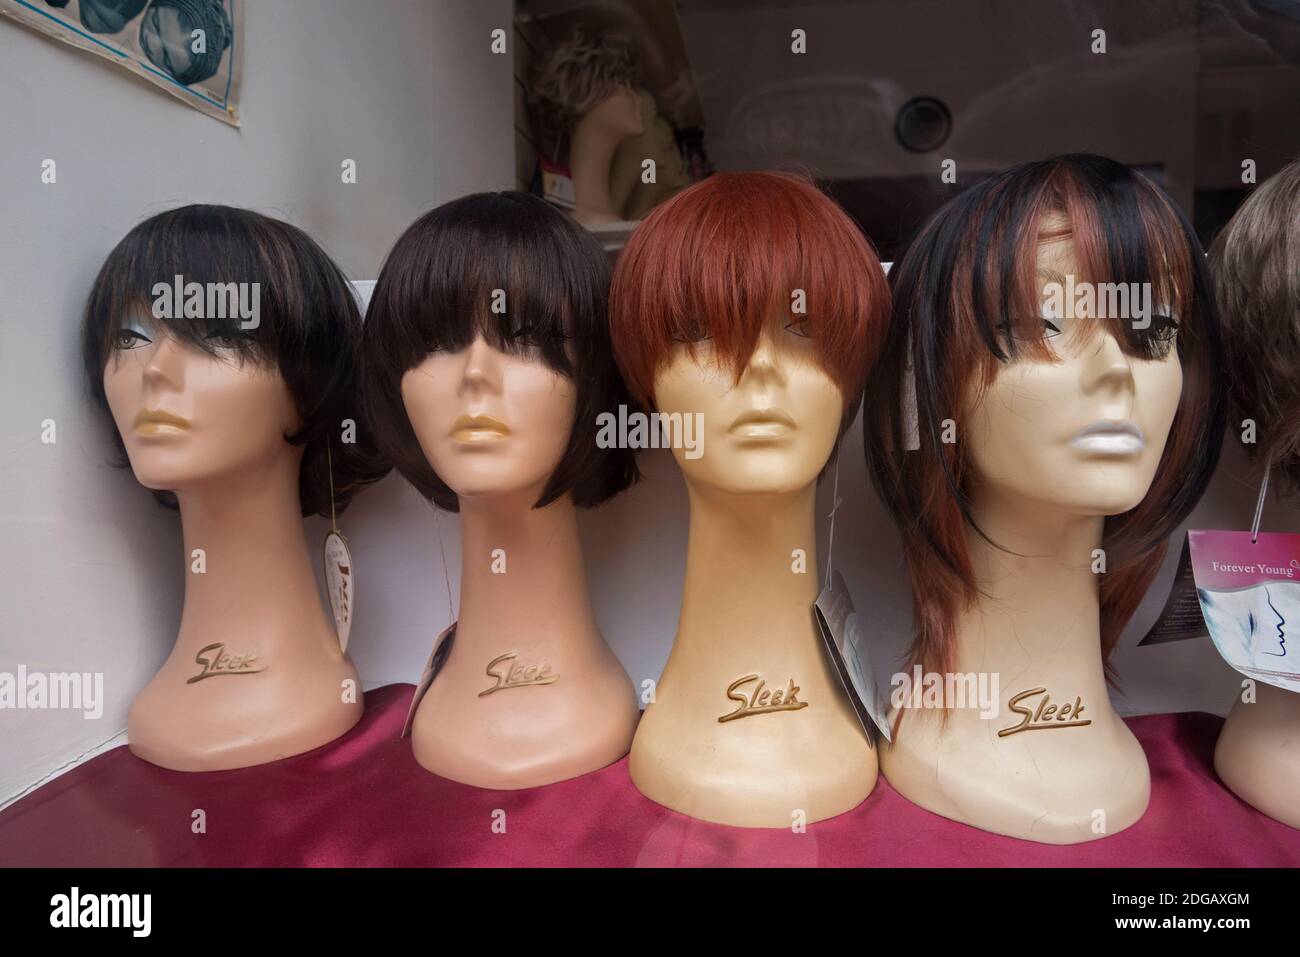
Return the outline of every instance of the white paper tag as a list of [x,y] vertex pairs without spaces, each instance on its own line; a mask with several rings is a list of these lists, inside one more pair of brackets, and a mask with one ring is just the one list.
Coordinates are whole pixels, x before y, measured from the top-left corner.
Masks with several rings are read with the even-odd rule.
[[815,614],[824,642],[845,690],[864,729],[873,743],[877,730],[887,741],[891,740],[889,724],[878,694],[864,634],[841,575],[835,570],[829,584],[818,597],[814,606]]
[[326,536],[324,546],[324,570],[327,594],[334,620],[341,651],[346,652],[348,644],[353,611],[354,580],[353,565],[346,539],[336,530],[331,530]]

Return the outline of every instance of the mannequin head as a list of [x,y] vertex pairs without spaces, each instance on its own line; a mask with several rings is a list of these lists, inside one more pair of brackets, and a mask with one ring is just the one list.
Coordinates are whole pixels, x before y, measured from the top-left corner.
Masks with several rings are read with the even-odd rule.
[[1300,160],[1295,160],[1252,192],[1211,246],[1209,260],[1216,282],[1228,372],[1231,417],[1230,428],[1241,431],[1244,418],[1256,422],[1257,442],[1245,445],[1248,453],[1282,473],[1292,494],[1300,490]]
[[869,242],[841,209],[809,182],[791,175],[770,172],[718,173],[659,205],[634,232],[619,261],[611,294],[610,319],[616,358],[636,399],[660,413],[702,413],[704,451],[693,460],[677,448],[674,453],[689,483],[737,493],[785,492],[814,483],[855,414],[889,309],[884,273]]
[[935,213],[892,270],[894,319],[884,357],[870,387],[864,432],[870,474],[902,534],[913,581],[916,629],[912,660],[935,672],[952,670],[954,618],[979,595],[967,548],[967,534],[979,534],[997,545],[997,531],[981,527],[976,514],[1014,515],[1045,529],[1081,517],[1102,518],[1107,570],[1100,583],[1102,647],[1108,654],[1159,566],[1167,539],[1189,512],[1210,479],[1222,441],[1222,391],[1216,311],[1196,237],[1172,201],[1149,180],[1110,159],[1081,154],[1021,165],[963,192]]
[[532,78],[530,93],[543,144],[551,148],[570,141],[575,127],[581,120],[616,141],[640,135],[644,129],[643,107],[636,88],[637,70],[631,47],[626,39],[616,34],[607,34],[594,41],[577,32],[567,41],[556,46],[540,60]]
[[303,514],[330,515],[330,458],[333,462],[336,511],[341,511],[358,488],[386,472],[355,428],[357,443],[342,442],[346,419],[360,420],[356,375],[361,321],[352,290],[342,273],[313,240],[297,228],[253,212],[226,206],[191,205],[157,215],[136,226],[109,254],[92,287],[81,330],[83,360],[94,399],[110,413],[135,476],[166,504],[175,504],[176,496],[286,473],[297,476]]
[[458,510],[460,497],[525,496],[531,506],[542,507],[568,494],[579,507],[597,505],[633,483],[636,473],[631,450],[597,447],[597,416],[629,401],[610,355],[606,314],[609,272],[603,251],[585,231],[536,196],[513,192],[475,194],[448,203],[422,216],[397,241],[382,270],[371,299],[364,332],[365,392],[369,413],[382,448],[409,482],[441,508]]

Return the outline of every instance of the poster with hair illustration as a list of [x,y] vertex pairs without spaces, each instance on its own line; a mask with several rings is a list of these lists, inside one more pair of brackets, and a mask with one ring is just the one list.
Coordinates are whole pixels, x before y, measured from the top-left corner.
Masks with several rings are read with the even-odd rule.
[[1260,533],[1254,542],[1250,532],[1190,530],[1189,541],[1198,597],[1208,631],[1224,661],[1246,676],[1295,692],[1300,692],[1300,534]]
[[237,108],[243,44],[242,9],[244,0],[0,0],[0,14],[56,39],[98,55],[147,80],[200,111],[237,127],[239,123]]

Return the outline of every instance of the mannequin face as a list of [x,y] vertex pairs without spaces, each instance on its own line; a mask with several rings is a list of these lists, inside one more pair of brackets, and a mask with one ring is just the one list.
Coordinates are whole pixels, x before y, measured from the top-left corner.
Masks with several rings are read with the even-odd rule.
[[[1065,316],[1048,320],[1062,331],[1047,341],[1061,361],[1055,364],[1024,355],[1000,366],[990,388],[976,398],[978,383],[972,383],[963,440],[972,469],[971,488],[1093,517],[1119,514],[1141,503],[1153,481],[1179,402],[1183,377],[1175,339],[1164,357],[1150,361],[1127,356],[1103,323],[1075,315],[1069,302]],[[1042,284],[1077,273],[1069,235],[1039,245],[1038,268]]]
[[300,427],[291,393],[277,370],[240,356],[218,339],[211,340],[221,354],[213,356],[177,339],[146,320],[126,323],[103,373],[104,388],[112,414],[127,451],[134,474],[144,486],[157,490],[188,491],[221,479],[265,471],[281,458],[301,459],[302,448],[290,445],[283,437]]
[[682,448],[672,450],[689,484],[734,494],[791,492],[813,484],[833,451],[845,402],[838,386],[817,364],[812,340],[776,321],[763,332],[738,384],[730,369],[715,362],[711,339],[694,342],[694,355],[684,342],[656,376],[654,397],[657,410],[663,413],[702,413],[703,455],[690,459]]
[[523,491],[536,500],[563,457],[573,427],[577,389],[571,381],[536,359],[497,351],[480,336],[461,352],[435,352],[401,378],[401,391],[406,411],[424,454],[436,473],[459,496],[485,496]]
[[619,88],[608,96],[598,102],[582,117],[581,122],[621,140],[640,135],[646,130],[641,100],[635,88],[627,86]]

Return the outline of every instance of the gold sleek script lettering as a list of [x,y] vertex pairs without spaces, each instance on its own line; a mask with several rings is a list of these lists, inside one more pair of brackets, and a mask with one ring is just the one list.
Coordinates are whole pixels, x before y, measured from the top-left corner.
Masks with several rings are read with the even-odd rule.
[[[1025,731],[1085,726],[1091,724],[1091,719],[1079,719],[1085,709],[1078,695],[1073,704],[1056,705],[1052,703],[1046,688],[1041,687],[1023,691],[1011,697],[1008,703],[1008,709],[1022,716],[1020,724],[998,730],[998,736],[1003,737]],[[1021,701],[1039,694],[1043,695],[1035,708],[1027,705],[1021,706]]]
[[[790,679],[784,689],[774,691],[766,687],[765,680],[757,674],[750,674],[737,679],[728,686],[725,694],[728,699],[738,702],[738,706],[733,711],[717,718],[720,723],[758,714],[797,710],[807,707],[808,703],[797,699],[801,688]],[[757,681],[747,692],[738,690],[741,686]]]
[[548,663],[526,665],[519,663],[517,653],[511,652],[499,656],[491,661],[486,668],[486,674],[496,679],[496,684],[480,692],[477,696],[482,697],[500,690],[517,687],[551,684],[557,680],[560,675],[552,671]]
[[251,651],[240,654],[232,654],[226,651],[224,643],[214,643],[201,648],[195,657],[195,662],[200,665],[200,672],[186,680],[186,684],[192,684],[210,677],[254,674],[266,670],[266,666],[259,664],[257,654]]

